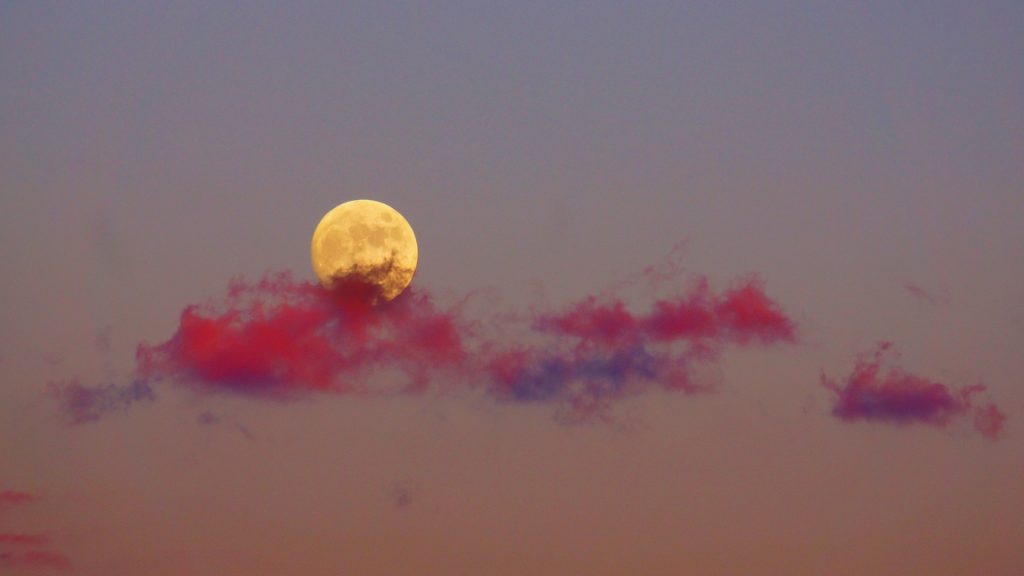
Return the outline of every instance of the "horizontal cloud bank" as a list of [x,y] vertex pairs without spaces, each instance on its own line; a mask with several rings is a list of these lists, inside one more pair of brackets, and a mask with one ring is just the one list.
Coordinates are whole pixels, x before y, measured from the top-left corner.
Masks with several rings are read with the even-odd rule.
[[49,537],[37,534],[11,533],[0,533],[0,545],[7,544],[33,546],[39,546],[48,545],[51,541]]
[[0,507],[5,506],[25,504],[37,500],[37,497],[29,493],[7,490],[0,491]]
[[594,297],[588,298],[559,313],[541,315],[533,321],[533,329],[545,338],[535,346],[513,346],[492,356],[486,365],[492,393],[502,399],[520,402],[542,402],[557,401],[570,408],[565,414],[573,418],[605,413],[612,401],[656,388],[670,391],[692,393],[710,389],[712,383],[695,378],[696,368],[715,363],[724,345],[770,344],[795,341],[795,325],[774,301],[765,295],[761,282],[754,277],[719,295],[711,291],[706,280],[701,279],[694,288],[673,298],[656,301],[647,314],[632,314],[621,299],[611,298],[603,302]]
[[890,342],[881,342],[873,353],[860,355],[852,371],[847,377],[839,381],[822,374],[820,383],[836,395],[832,414],[845,422],[872,421],[900,425],[919,424],[944,427],[961,418],[972,416],[975,429],[988,438],[995,439],[1002,433],[1005,417],[995,404],[989,403],[980,407],[975,405],[975,398],[986,391],[986,386],[979,384],[957,388],[907,372],[897,367],[890,367],[883,372],[883,363],[897,354]]
[[65,556],[56,552],[45,550],[29,550],[27,551],[20,551],[8,552],[0,551],[0,567],[15,568],[42,568],[65,569],[71,567],[71,561]]
[[[66,556],[52,549],[52,539],[46,535],[30,533],[9,533],[0,533],[0,573],[4,573],[8,569],[20,568],[63,569],[71,567],[72,563]],[[6,490],[0,492],[0,512],[4,509],[29,504],[40,500],[37,496],[24,492]]]
[[[715,382],[703,375],[714,370],[725,347],[767,346],[796,342],[796,324],[766,292],[762,281],[755,275],[717,292],[700,276],[680,289],[680,267],[651,267],[643,275],[652,286],[677,285],[673,296],[652,301],[641,313],[631,309],[620,295],[589,296],[560,310],[513,315],[467,313],[465,303],[450,307],[439,307],[429,293],[412,287],[391,302],[381,302],[374,279],[352,275],[328,289],[283,273],[268,274],[258,281],[233,280],[222,298],[183,309],[176,331],[164,342],[137,346],[135,373],[128,383],[87,387],[74,379],[50,384],[51,392],[72,424],[82,424],[155,398],[156,384],[167,382],[203,393],[235,394],[281,402],[313,393],[352,395],[412,394],[456,386],[480,391],[502,403],[554,405],[560,418],[571,421],[606,416],[617,401],[654,390],[691,394],[714,389]],[[834,416],[845,421],[872,421],[898,425],[919,424],[941,427],[970,415],[978,431],[992,440],[1000,436],[1006,417],[995,404],[976,405],[984,385],[955,388],[894,368],[882,371],[884,356],[893,352],[887,342],[872,353],[859,358],[850,376],[838,381],[822,374],[821,383],[835,394]],[[209,415],[199,423],[217,424]]]
[[[703,279],[673,297],[655,301],[645,313],[633,313],[620,297],[589,297],[559,312],[532,313],[514,320],[499,315],[472,319],[460,305],[441,309],[427,292],[411,288],[394,300],[380,304],[375,283],[353,276],[329,289],[277,272],[255,282],[232,281],[223,299],[183,309],[176,332],[163,343],[138,345],[135,374],[130,384],[87,387],[74,380],[51,383],[51,391],[72,423],[84,423],[154,397],[154,385],[166,381],[202,392],[233,393],[274,400],[286,400],[310,393],[354,394],[419,393],[456,382],[505,402],[554,404],[562,414],[576,419],[606,412],[613,402],[654,388],[689,393],[710,389],[714,385],[695,376],[701,366],[715,365],[724,346],[767,345],[795,340],[796,325],[765,292],[761,280],[752,277],[718,294]],[[494,334],[483,336],[483,324]]]

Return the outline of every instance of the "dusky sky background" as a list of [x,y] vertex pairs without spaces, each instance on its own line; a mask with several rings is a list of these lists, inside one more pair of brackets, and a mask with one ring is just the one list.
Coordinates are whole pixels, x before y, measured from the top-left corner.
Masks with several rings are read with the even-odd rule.
[[[529,574],[1015,576],[1024,573],[1024,446],[1021,438],[1024,374],[1024,4],[1017,2],[781,2],[229,3],[4,2],[0,9],[0,571],[6,574],[154,575]],[[718,353],[700,367],[701,391],[663,391],[656,378],[589,417],[567,417],[566,399],[506,394],[485,371],[462,368],[431,373],[426,391],[401,391],[404,373],[384,364],[360,374],[388,392],[263,395],[176,373],[151,385],[155,397],[76,422],[56,393],[63,384],[128,386],[137,376],[136,346],[169,342],[187,305],[224,301],[229,280],[283,271],[310,283],[309,237],[325,211],[355,197],[387,201],[413,224],[421,252],[413,288],[462,325],[478,328],[467,364],[486,361],[486,345],[518,347],[519,335],[595,296],[597,306],[618,300],[638,318],[674,294],[691,294],[703,277],[719,305],[742,286],[758,286],[795,329],[791,337],[711,340]],[[841,388],[883,340],[893,342],[891,389],[846,413],[822,376]],[[652,287],[645,269],[671,262],[684,268]],[[991,401],[1006,418],[1001,427],[972,421]],[[963,400],[957,391],[980,382],[988,388]]]

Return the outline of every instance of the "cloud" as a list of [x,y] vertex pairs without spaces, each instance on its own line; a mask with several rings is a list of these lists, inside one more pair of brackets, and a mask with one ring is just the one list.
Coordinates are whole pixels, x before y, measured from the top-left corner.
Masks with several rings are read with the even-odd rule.
[[62,554],[56,552],[45,550],[32,550],[23,552],[6,552],[0,551],[0,567],[18,568],[61,569],[69,568],[71,564],[70,560]]
[[188,307],[182,312],[176,333],[163,344],[138,346],[137,361],[139,378],[150,382],[173,378],[207,391],[238,392],[281,399],[308,392],[357,392],[364,391],[366,369],[387,365],[398,369],[410,377],[413,386],[422,385],[429,369],[458,363],[464,356],[461,335],[451,314],[438,311],[427,294],[410,289],[391,302],[373,305],[376,295],[375,285],[351,279],[328,290],[312,283],[297,281],[287,274],[273,274],[253,284],[238,279],[230,285],[227,297],[221,304]]
[[933,305],[948,304],[949,302],[949,298],[944,296],[938,296],[916,284],[911,282],[905,282],[904,287],[908,293],[916,299],[921,302]]
[[420,490],[418,483],[407,479],[394,482],[387,491],[388,498],[395,507],[401,510],[407,510],[413,505]]
[[49,537],[43,535],[35,534],[9,533],[0,533],[0,545],[7,544],[34,546],[39,546],[48,545],[51,541]]
[[245,439],[251,442],[255,441],[255,437],[247,427],[233,420],[220,416],[208,411],[204,411],[198,415],[196,421],[202,426],[209,427],[226,426],[234,429],[240,433]]
[[941,427],[973,413],[975,429],[988,438],[995,439],[1001,434],[1005,416],[994,403],[979,408],[974,405],[974,398],[986,390],[984,385],[978,384],[957,388],[907,372],[897,367],[890,367],[883,372],[883,362],[897,354],[890,342],[882,342],[870,354],[863,354],[858,358],[850,375],[838,382],[822,373],[821,384],[836,394],[832,415],[847,422],[872,421],[898,425],[920,424]]
[[61,411],[72,424],[79,424],[94,421],[111,412],[124,411],[137,402],[152,401],[155,397],[155,393],[146,380],[136,379],[126,385],[110,384],[93,387],[83,385],[76,379],[49,383],[49,393],[61,406]]
[[[48,536],[37,534],[12,532],[8,533],[0,533],[0,568],[43,568],[60,569],[70,567],[71,563],[67,557],[51,549],[52,540]],[[0,492],[0,508],[23,505],[38,501],[38,497],[30,493],[6,490]]]
[[571,419],[603,413],[614,401],[656,388],[668,391],[691,393],[709,390],[713,385],[697,378],[697,369],[717,363],[723,346],[795,342],[796,325],[764,291],[762,282],[755,276],[718,295],[711,290],[706,279],[700,278],[694,287],[673,297],[656,301],[647,313],[633,314],[621,299],[589,297],[556,314],[542,314],[533,323],[534,329],[549,339],[531,347],[519,346],[495,355],[487,365],[492,384],[492,393],[500,399],[521,402],[558,402]]
[[[312,393],[363,395],[424,392],[439,381],[439,372],[466,388],[478,389],[503,402],[555,404],[563,415],[578,419],[605,412],[615,401],[654,389],[692,393],[710,389],[713,384],[696,377],[700,368],[716,364],[724,345],[747,346],[796,341],[796,325],[766,293],[761,279],[752,276],[719,293],[703,278],[670,297],[655,301],[643,313],[634,313],[618,295],[588,296],[560,311],[469,318],[462,304],[441,308],[428,292],[411,287],[391,302],[378,303],[379,291],[369,277],[350,276],[328,288],[274,272],[257,281],[232,280],[224,297],[184,308],[174,333],[163,343],[138,345],[134,380],[126,386],[85,387],[75,379],[50,385],[71,423],[85,423],[154,397],[154,386],[166,380],[201,393],[239,394],[281,402]],[[677,269],[653,268],[647,270],[652,284],[664,286]],[[201,425],[221,423],[211,413],[200,418]],[[486,337],[478,327],[486,324],[495,330]]]
[[38,500],[38,497],[32,494],[24,492],[6,490],[4,491],[0,491],[0,506],[5,505],[20,505]]
[[974,425],[975,429],[988,438],[995,439],[1001,436],[1007,416],[993,403],[990,403],[982,407],[977,408],[974,413]]

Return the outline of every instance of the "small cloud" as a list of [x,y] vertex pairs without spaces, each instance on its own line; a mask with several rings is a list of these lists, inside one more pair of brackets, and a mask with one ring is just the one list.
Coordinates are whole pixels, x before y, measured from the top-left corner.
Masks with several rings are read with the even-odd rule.
[[[697,375],[715,367],[724,348],[796,342],[796,325],[754,275],[723,291],[714,291],[703,277],[672,297],[654,301],[644,313],[633,313],[618,295],[588,296],[561,311],[506,315],[490,309],[479,318],[470,318],[461,303],[445,309],[436,305],[428,292],[411,287],[392,301],[378,303],[376,286],[359,277],[347,278],[327,288],[279,272],[256,281],[234,280],[221,300],[183,308],[176,331],[164,342],[137,346],[135,380],[127,386],[84,387],[76,379],[50,385],[71,423],[89,422],[154,397],[153,386],[167,380],[202,393],[241,394],[265,400],[284,401],[314,393],[349,395],[388,394],[420,394],[438,382],[436,374],[505,402],[552,405],[563,422],[602,419],[618,400],[655,390],[694,393],[712,388]],[[381,368],[398,375],[399,387],[380,390],[370,383],[373,372]],[[650,268],[651,284],[663,284],[677,275],[679,270]],[[223,424],[221,416],[199,415],[200,425]],[[494,327],[494,335],[481,336],[479,326]],[[230,423],[248,438],[252,436],[240,424]]]
[[32,494],[24,492],[7,490],[3,491],[0,491],[0,505],[20,505],[38,500],[38,497]]
[[943,428],[953,421],[973,413],[975,429],[989,439],[997,439],[1002,429],[1005,416],[993,403],[981,408],[974,407],[974,397],[986,391],[985,385],[977,384],[958,388],[892,367],[883,370],[883,364],[898,355],[890,342],[881,342],[873,353],[860,355],[852,372],[839,382],[822,374],[820,383],[836,395],[832,415],[847,422],[872,421],[898,425],[922,424]]
[[[38,534],[16,533],[0,533],[0,568],[22,568],[63,569],[71,566],[69,559],[62,554],[51,549],[52,540],[47,536]],[[24,492],[6,490],[0,492],[0,509],[31,503],[40,500],[37,496]]]
[[137,379],[126,385],[110,384],[93,387],[84,386],[76,378],[50,383],[49,388],[50,395],[57,400],[62,412],[71,424],[79,424],[95,421],[110,413],[126,410],[136,403],[155,399],[155,392],[145,380]]
[[204,411],[198,415],[196,420],[199,425],[208,427],[223,426],[229,427],[239,432],[246,440],[255,441],[255,437],[247,427],[233,420],[226,419],[213,413],[208,411]]
[[409,480],[404,480],[393,483],[387,493],[389,499],[396,508],[403,510],[410,508],[413,504],[419,491],[419,485],[413,481]]
[[67,557],[60,553],[46,550],[31,550],[23,552],[0,552],[0,567],[33,569],[31,568],[46,569],[65,569],[71,567],[71,562]]
[[42,546],[50,544],[51,541],[49,537],[43,535],[35,534],[9,533],[0,533],[0,545],[6,544],[30,546]]
[[912,282],[905,282],[904,287],[908,293],[918,301],[932,305],[944,305],[949,304],[950,300],[947,296],[940,296],[933,293]]

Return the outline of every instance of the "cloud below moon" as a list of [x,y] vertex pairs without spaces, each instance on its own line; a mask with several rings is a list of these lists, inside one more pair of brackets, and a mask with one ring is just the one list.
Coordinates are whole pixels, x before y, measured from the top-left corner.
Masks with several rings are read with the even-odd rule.
[[[723,346],[769,345],[796,341],[796,326],[755,276],[719,293],[702,278],[668,298],[653,302],[645,312],[633,313],[619,296],[588,297],[561,310],[514,317],[495,314],[485,318],[469,314],[462,304],[441,308],[428,292],[411,288],[393,301],[377,304],[378,283],[355,276],[329,287],[297,280],[287,273],[271,273],[256,281],[234,280],[220,299],[184,308],[175,331],[165,342],[137,346],[135,374],[130,384],[87,387],[75,380],[51,383],[51,391],[71,423],[85,423],[153,398],[156,384],[166,382],[204,393],[238,394],[279,401],[314,393],[362,395],[426,392],[458,381],[501,402],[553,404],[560,415],[574,420],[607,414],[616,401],[655,389],[690,394],[714,389],[714,382],[699,377],[700,369],[717,364]],[[382,386],[375,375],[381,367],[400,382]],[[479,327],[486,322],[492,329],[489,337]]]
[[[313,394],[354,395],[420,394],[460,386],[468,391],[481,391],[499,403],[551,405],[560,420],[573,421],[608,418],[618,401],[653,391],[693,394],[715,390],[714,372],[726,347],[767,347],[798,342],[797,325],[754,275],[716,292],[705,277],[685,278],[681,267],[674,265],[647,268],[642,276],[652,285],[672,288],[670,296],[654,300],[638,313],[619,294],[590,295],[561,309],[511,315],[488,311],[469,313],[465,300],[453,306],[439,306],[429,292],[412,287],[393,300],[380,303],[380,284],[355,273],[329,287],[296,279],[287,273],[269,273],[257,281],[233,280],[222,297],[184,308],[174,333],[162,343],[137,345],[135,372],[129,383],[86,386],[74,379],[50,384],[50,390],[70,424],[82,424],[154,399],[158,385],[169,384],[204,394],[233,394],[280,402]],[[871,421],[897,425],[920,424],[941,427],[972,414],[978,432],[993,440],[1001,434],[1005,416],[994,403],[979,407],[976,398],[986,390],[981,384],[957,389],[895,368],[883,374],[880,366],[889,344],[859,358],[852,374],[839,382],[823,375],[821,383],[836,395],[832,415],[846,422]]]

